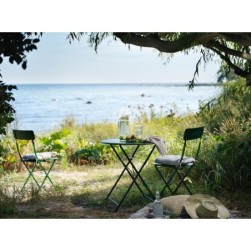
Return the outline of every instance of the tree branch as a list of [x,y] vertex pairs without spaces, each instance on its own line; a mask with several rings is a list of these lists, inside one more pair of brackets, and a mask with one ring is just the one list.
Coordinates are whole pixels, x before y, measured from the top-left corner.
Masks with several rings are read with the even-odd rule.
[[214,48],[209,46],[206,47],[210,49],[213,51],[218,55],[219,55],[221,59],[222,59],[234,70],[236,74],[244,78],[246,78],[249,74],[248,72],[244,71],[240,68],[231,62],[231,60],[227,56],[222,54],[221,52]]
[[[251,61],[251,56],[250,52],[251,46],[251,33],[218,33],[214,32],[208,33],[118,33],[116,32],[112,34],[126,44],[130,44],[142,47],[147,47],[154,48],[161,52],[168,53],[174,53],[191,49],[198,46],[202,46],[216,53],[223,60],[234,70],[236,74],[242,77],[246,78],[247,85],[251,85],[251,71],[250,67]],[[191,87],[194,83],[195,78],[197,71],[197,64],[196,69],[193,80],[190,81]],[[232,59],[232,57],[238,58],[236,65]],[[228,46],[228,43],[232,43],[233,48]],[[242,63],[243,69],[239,66],[239,63]],[[210,54],[208,57],[210,58]]]
[[249,53],[237,51],[229,48],[214,40],[215,41],[210,41],[208,44],[213,47],[219,49],[217,50],[222,51],[228,54],[238,57],[248,60],[251,60],[251,55]]
[[225,40],[233,42],[243,46],[251,46],[251,33],[219,33]]
[[217,33],[185,33],[178,38],[173,41],[169,41],[160,39],[159,35],[155,33],[149,34],[148,35],[143,33],[118,33],[117,32],[113,33],[113,35],[118,38],[124,43],[127,44],[131,44],[142,47],[149,47],[154,48],[160,51],[161,52],[169,53],[173,53],[185,50],[209,41],[216,37],[217,37]]

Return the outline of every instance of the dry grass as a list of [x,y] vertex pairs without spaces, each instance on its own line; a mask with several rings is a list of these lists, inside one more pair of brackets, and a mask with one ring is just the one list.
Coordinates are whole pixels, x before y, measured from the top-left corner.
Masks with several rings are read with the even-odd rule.
[[[125,219],[150,202],[146,199],[142,195],[134,185],[118,212],[114,212],[115,205],[109,201],[105,201],[106,196],[122,171],[121,167],[109,165],[97,165],[95,166],[74,166],[64,169],[57,167],[51,172],[50,176],[55,185],[55,189],[46,181],[43,189],[37,194],[37,188],[30,179],[24,192],[21,192],[22,185],[27,176],[27,172],[11,173],[5,175],[0,178],[0,190],[6,194],[5,198],[5,202],[7,209],[4,214],[0,214],[1,218],[58,218],[65,219],[69,218],[98,219]],[[251,218],[251,210],[250,205],[251,199],[250,195],[236,194],[212,194],[196,185],[196,193],[206,193],[216,197],[221,201],[234,213],[236,218]],[[149,186],[152,191],[158,191],[159,179],[156,179],[155,171],[151,166],[147,166],[142,174],[146,179]],[[118,201],[124,194],[131,181],[128,175],[121,179],[117,187],[112,195],[112,199]],[[36,171],[35,174],[40,183],[45,175],[40,171]]]
[[[51,172],[50,176],[55,185],[55,190],[51,185],[47,179],[43,189],[37,194],[37,188],[31,178],[26,186],[25,190],[22,194],[21,188],[27,176],[27,172],[13,173],[7,174],[0,179],[0,186],[5,187],[9,194],[21,198],[17,200],[17,212],[13,215],[6,217],[17,218],[90,218],[94,219],[101,218],[127,218],[145,204],[148,203],[146,199],[142,200],[141,195],[137,189],[133,188],[118,212],[114,212],[115,205],[104,200],[117,178],[121,172],[121,168],[117,168],[113,166],[96,165],[98,166],[88,166],[74,167],[67,169],[61,169],[57,168]],[[119,183],[118,189],[115,190],[114,196],[115,200],[121,198],[121,194],[131,181],[129,177],[123,177]],[[43,171],[35,171],[35,178],[41,183],[44,177]],[[15,195],[12,193],[15,189]]]

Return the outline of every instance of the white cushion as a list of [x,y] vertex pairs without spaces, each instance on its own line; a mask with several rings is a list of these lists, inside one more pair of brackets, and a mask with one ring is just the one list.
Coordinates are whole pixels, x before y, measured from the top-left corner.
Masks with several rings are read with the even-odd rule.
[[[55,152],[38,152],[37,155],[38,159],[41,160],[46,160],[51,158],[55,158],[57,157],[57,153]],[[23,158],[24,161],[32,161],[36,160],[36,157],[34,153],[26,155],[24,155]]]
[[[154,164],[168,165],[173,166],[177,166],[179,164],[181,157],[181,155],[164,155],[156,158],[154,162],[156,163]],[[195,162],[195,159],[191,157],[188,157],[184,156],[182,160],[181,164],[184,165]]]

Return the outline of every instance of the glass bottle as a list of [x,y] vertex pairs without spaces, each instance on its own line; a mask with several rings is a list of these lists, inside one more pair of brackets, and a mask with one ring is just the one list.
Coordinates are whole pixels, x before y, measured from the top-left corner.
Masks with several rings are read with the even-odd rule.
[[160,200],[160,196],[158,190],[156,193],[156,198],[153,204],[153,214],[154,218],[163,218],[163,206]]
[[124,137],[129,136],[130,131],[129,128],[129,116],[127,115],[125,116],[121,116],[118,122],[118,136],[120,137]]

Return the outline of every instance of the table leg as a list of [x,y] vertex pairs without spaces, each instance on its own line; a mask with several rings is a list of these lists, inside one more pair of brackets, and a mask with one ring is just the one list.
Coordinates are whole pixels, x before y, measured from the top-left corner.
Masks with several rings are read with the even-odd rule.
[[[130,190],[134,183],[135,184],[136,184],[138,188],[144,196],[148,198],[149,199],[153,200],[154,199],[154,195],[153,194],[140,174],[142,170],[146,164],[155,148],[155,145],[154,145],[149,153],[147,157],[141,166],[139,170],[137,170],[137,169],[130,158],[128,156],[122,146],[120,146],[120,147],[124,154],[126,156],[129,163],[132,167],[136,174],[134,178],[128,171],[133,181],[128,189],[130,192]],[[145,187],[149,193],[151,197],[150,198],[144,194],[142,190],[139,186],[136,181],[139,178],[142,183]]]
[[[125,165],[121,157],[116,150],[116,149],[112,144],[111,147],[115,153],[120,162],[123,164],[124,168],[120,175],[119,176],[117,180],[108,194],[105,200],[107,200],[110,196],[113,191],[117,185],[119,181],[123,175],[126,170],[128,165],[129,165],[129,162],[126,164]],[[131,158],[133,158],[139,147],[139,145],[138,145],[133,152],[131,156]]]
[[[133,163],[132,160],[138,150],[140,145],[137,145],[133,152],[131,156],[128,156],[128,155],[122,146],[120,144],[120,149],[121,149],[128,162],[126,163],[122,160],[121,156],[118,153],[116,149],[112,144],[111,147],[120,161],[124,167],[123,171],[121,173],[106,198],[106,200],[109,199],[114,202],[117,206],[118,207],[114,210],[117,211],[121,205],[134,184],[135,184],[141,193],[146,197],[151,200],[153,200],[154,196],[140,174],[143,168],[146,164],[155,148],[155,144],[152,148],[147,157],[141,166],[139,170],[137,170],[137,169]],[[117,203],[109,198],[111,194],[117,185],[119,181],[123,175],[126,170],[132,179],[132,182],[123,197],[119,203]],[[151,196],[151,198],[145,195],[143,191],[140,187],[136,180],[138,179],[139,178],[142,183],[145,187]],[[131,165],[133,170],[136,174],[134,178],[132,171],[127,166]]]

